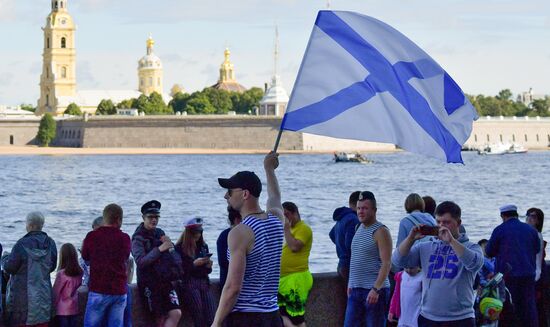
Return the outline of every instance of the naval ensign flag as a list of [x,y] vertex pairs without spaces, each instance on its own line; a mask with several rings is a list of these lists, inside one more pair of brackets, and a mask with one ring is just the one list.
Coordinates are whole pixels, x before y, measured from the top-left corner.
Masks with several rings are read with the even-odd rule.
[[462,163],[461,147],[471,133],[473,120],[477,119],[476,111],[454,80],[427,54],[409,39],[389,25],[373,18],[352,12],[334,11],[319,11],[280,129],[349,139],[393,143],[408,151],[455,163]]

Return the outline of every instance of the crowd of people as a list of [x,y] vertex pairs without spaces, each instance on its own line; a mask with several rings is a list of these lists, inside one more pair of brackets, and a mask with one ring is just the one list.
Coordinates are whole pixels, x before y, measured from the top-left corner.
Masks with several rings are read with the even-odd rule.
[[544,290],[549,287],[545,279],[545,244],[541,235],[544,218],[543,210],[531,208],[526,211],[526,222],[520,221],[517,206],[509,204],[499,208],[502,223],[494,229],[490,238],[474,243],[470,241],[462,224],[461,209],[455,202],[445,201],[436,206],[434,198],[413,193],[406,198],[404,205],[406,216],[400,221],[397,241],[392,253],[392,241],[387,227],[376,219],[376,197],[370,191],[358,192],[350,194],[349,206],[336,209],[333,217],[336,223],[330,233],[331,240],[335,243],[339,260],[337,271],[347,286],[348,296],[344,326],[379,326],[394,325],[406,327],[415,326],[429,327],[496,326],[517,326],[548,326],[545,311]]
[[[2,259],[3,279],[7,279],[5,313],[9,326],[75,326],[79,324],[78,289],[87,286],[88,294],[84,316],[84,326],[132,326],[132,294],[130,290],[135,265],[137,280],[137,293],[155,326],[177,326],[186,311],[196,327],[247,326],[270,327],[306,326],[306,303],[313,284],[313,277],[309,270],[309,257],[313,240],[312,229],[301,219],[300,210],[294,202],[281,202],[281,193],[275,172],[279,164],[278,154],[271,152],[264,159],[267,194],[265,210],[258,203],[263,187],[259,177],[252,171],[241,171],[228,178],[218,178],[219,185],[226,190],[227,215],[230,226],[219,235],[216,246],[220,275],[221,296],[218,305],[211,291],[209,276],[213,270],[212,254],[203,237],[203,218],[195,217],[184,221],[182,234],[175,243],[158,227],[161,214],[161,203],[153,199],[141,206],[142,221],[131,237],[122,231],[123,209],[115,203],[106,206],[101,217],[95,219],[79,250],[71,243],[62,244],[58,255],[55,242],[42,231],[46,218],[39,212],[28,213],[26,220],[27,232]],[[437,202],[431,197],[411,193],[404,201],[405,217],[401,219],[395,245],[387,227],[378,219],[376,195],[369,191],[354,191],[349,197],[348,205],[334,210],[333,217],[335,223],[329,234],[338,255],[337,273],[343,282],[348,297],[345,312],[344,326],[479,326],[499,321],[499,326],[546,326],[545,305],[542,293],[546,287],[544,242],[541,235],[545,215],[538,207],[527,210],[525,223],[520,220],[516,205],[505,205],[500,208],[501,224],[495,228],[489,239],[471,242],[462,223],[460,206],[452,201]],[[53,286],[50,275],[58,268]]]

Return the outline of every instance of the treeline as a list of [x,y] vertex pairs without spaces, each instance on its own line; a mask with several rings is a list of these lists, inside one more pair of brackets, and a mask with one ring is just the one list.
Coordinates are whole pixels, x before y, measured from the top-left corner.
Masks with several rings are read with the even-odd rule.
[[167,105],[159,94],[154,92],[148,96],[142,95],[136,99],[130,99],[122,101],[116,105],[110,100],[106,99],[102,100],[98,106],[96,113],[98,115],[109,115],[116,114],[116,109],[138,109],[139,112],[148,115],[152,115],[173,114],[177,112],[193,115],[204,114],[226,114],[230,111],[234,111],[240,114],[246,114],[253,113],[254,107],[259,107],[259,102],[263,96],[264,92],[261,88],[254,87],[242,93],[225,91],[208,87],[190,94],[181,92],[174,93],[171,101]]
[[[127,99],[115,104],[109,99],[102,100],[97,108],[96,115],[115,115],[117,108],[124,109],[137,109],[141,113],[152,115],[173,114],[177,112],[185,112],[190,115],[201,114],[225,114],[230,111],[234,111],[239,114],[253,114],[254,108],[259,107],[259,103],[264,93],[261,88],[254,87],[242,93],[219,90],[210,87],[190,94],[181,92],[174,93],[171,101],[167,105],[160,94],[154,92],[148,96],[142,94],[139,98]],[[519,101],[514,100],[512,92],[508,89],[504,89],[495,96],[475,95],[467,95],[480,116],[538,116],[545,117],[550,116],[550,97],[547,96],[543,99],[536,99],[528,106]],[[74,103],[69,105],[65,113],[75,115],[82,115],[80,108]],[[20,108],[34,112],[35,108],[31,105],[22,104]]]
[[521,102],[513,99],[512,93],[508,88],[500,91],[498,95],[494,96],[474,95],[467,95],[469,99],[476,109],[480,116],[516,116],[520,117],[525,116],[539,116],[543,117],[550,116],[550,99],[547,95],[544,99],[536,99],[528,106]]

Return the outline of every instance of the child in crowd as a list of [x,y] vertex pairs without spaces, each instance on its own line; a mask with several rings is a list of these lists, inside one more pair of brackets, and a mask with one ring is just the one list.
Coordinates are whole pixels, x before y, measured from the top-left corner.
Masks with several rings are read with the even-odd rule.
[[388,320],[392,322],[398,322],[398,327],[414,327],[418,326],[418,317],[420,313],[422,294],[422,276],[420,273],[420,267],[410,267],[395,274],[396,286],[392,297],[388,316]]
[[491,258],[487,257],[485,250],[486,244],[487,246],[488,240],[486,239],[481,239],[478,243],[482,249],[484,256],[484,263],[481,269],[478,273],[480,281],[479,280],[479,285],[482,287],[486,285],[490,279],[494,276],[495,270],[495,258]]
[[82,282],[83,271],[78,262],[78,257],[76,249],[71,243],[64,243],[60,250],[60,261],[56,277],[53,288],[54,304],[57,316],[57,320],[60,327],[74,327],[78,326],[77,322],[78,308],[78,294],[77,290]]

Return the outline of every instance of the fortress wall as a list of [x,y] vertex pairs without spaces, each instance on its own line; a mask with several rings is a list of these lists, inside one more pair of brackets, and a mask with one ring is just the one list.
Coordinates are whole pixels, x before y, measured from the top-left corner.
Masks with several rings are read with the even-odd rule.
[[[258,149],[267,150],[273,148],[281,118],[235,117],[197,117],[159,116],[157,117],[140,117],[105,119],[95,117],[79,123],[72,121],[63,122],[63,128],[82,131],[82,147],[121,147],[164,148],[168,147],[216,149]],[[279,147],[284,150],[303,150],[302,139],[300,133],[286,136]]]
[[38,131],[39,123],[39,119],[35,120],[0,120],[0,146],[4,146],[13,145],[20,146],[32,144],[35,144],[36,142],[35,138]]
[[490,117],[490,119],[483,117],[474,123],[473,130],[469,138],[465,144],[466,147],[475,148],[479,148],[492,143],[505,142],[514,142],[523,145],[529,149],[548,149],[550,146],[550,118],[522,117],[518,117],[515,119],[508,117],[504,118],[496,117]]
[[[272,148],[276,138],[281,119],[276,117],[238,116],[150,116],[144,117],[98,116],[87,119],[75,118],[57,121],[57,136],[52,145],[71,147],[138,147],[163,148],[167,147],[217,149],[250,149],[267,150]],[[548,149],[550,145],[550,118],[522,117],[515,118],[483,117],[474,123],[472,134],[464,146],[472,148],[479,148],[489,143],[504,142],[515,142],[523,145],[530,149]],[[281,150],[333,152],[337,151],[390,151],[394,149],[393,145],[378,143],[337,139],[328,137],[284,131],[281,141]],[[34,120],[0,119],[0,146],[9,146],[11,141],[17,146],[35,144],[35,137],[38,130],[39,118]]]

